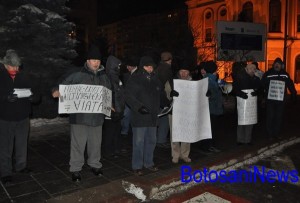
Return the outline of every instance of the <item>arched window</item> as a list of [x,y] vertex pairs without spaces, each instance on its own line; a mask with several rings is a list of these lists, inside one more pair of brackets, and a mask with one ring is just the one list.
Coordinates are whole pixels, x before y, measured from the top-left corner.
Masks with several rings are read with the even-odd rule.
[[218,20],[226,21],[227,19],[227,10],[225,6],[223,6],[219,9],[218,14]]
[[281,4],[280,0],[270,0],[269,5],[269,32],[279,32],[281,31],[280,26],[281,28]]
[[211,42],[212,40],[212,35],[213,19],[213,14],[211,10],[209,10],[204,13],[204,24],[205,38],[205,42]]
[[243,9],[242,11],[244,15],[245,19],[244,18],[245,22],[253,22],[253,6],[252,2],[249,1],[243,4]]
[[300,55],[298,55],[295,60],[295,73],[294,82],[296,83],[300,83]]

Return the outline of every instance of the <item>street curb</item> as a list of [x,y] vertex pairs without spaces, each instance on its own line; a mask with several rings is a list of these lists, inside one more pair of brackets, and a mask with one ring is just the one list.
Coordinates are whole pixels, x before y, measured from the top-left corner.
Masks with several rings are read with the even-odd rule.
[[[221,170],[233,170],[242,167],[242,166],[252,164],[262,159],[273,155],[281,151],[287,147],[295,144],[300,143],[300,138],[294,137],[281,141],[279,141],[268,146],[257,149],[250,153],[240,155],[224,163],[220,163],[217,165],[206,166],[207,169],[216,171]],[[183,183],[179,178],[178,173],[176,179],[174,182],[174,178],[169,177],[171,181],[168,182],[165,178],[165,183],[159,186],[153,187],[151,189],[147,199],[150,200],[163,200],[167,199],[171,195],[176,193],[185,191],[190,188],[194,186],[200,184],[193,181],[189,183]],[[197,169],[203,168],[203,164],[202,167],[198,166]],[[191,167],[194,168],[194,165]]]

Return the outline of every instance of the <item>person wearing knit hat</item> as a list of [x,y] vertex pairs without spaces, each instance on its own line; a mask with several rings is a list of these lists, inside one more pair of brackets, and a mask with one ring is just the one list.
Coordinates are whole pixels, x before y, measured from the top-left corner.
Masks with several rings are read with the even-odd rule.
[[156,74],[153,72],[155,64],[153,60],[150,56],[143,56],[140,60],[139,64],[140,68],[136,74],[135,74],[129,79],[125,89],[125,100],[131,109],[132,114],[131,121],[133,136],[132,168],[134,173],[139,176],[143,174],[143,167],[151,171],[157,171],[158,169],[155,165],[153,159],[156,142],[158,115],[160,108],[169,105],[168,101],[165,95],[164,89]]
[[[126,68],[126,69],[124,68],[125,71],[121,74],[121,79],[124,85],[125,88],[126,86],[128,81],[132,76],[132,75],[136,74],[138,69],[139,63],[139,58],[135,56],[129,56],[131,57],[126,57],[123,61],[123,63]],[[121,125],[121,134],[123,138],[127,136],[130,130],[130,125],[131,111],[127,104],[126,106],[125,104],[124,117],[122,118]],[[126,151],[125,146],[121,151],[125,152]]]
[[[186,142],[172,142],[172,114],[170,114],[169,117],[170,133],[171,147],[172,163],[177,164],[179,161],[179,159],[183,160],[185,163],[189,163],[192,161],[190,157],[189,158],[190,152],[190,148],[191,144]],[[190,74],[190,69],[189,62],[185,60],[186,61],[183,61],[178,71],[177,76],[178,79],[191,81],[192,79],[191,75]],[[170,94],[171,97],[177,97],[180,95],[179,94],[176,90],[172,90]],[[184,134],[181,136],[185,136]]]
[[[88,156],[87,164],[88,164],[92,172],[95,176],[99,176],[103,174],[101,167],[102,167],[102,163],[100,162],[101,156],[102,128],[105,116],[103,113],[74,113],[69,115],[71,139],[69,170],[72,176],[72,180],[75,182],[81,181],[81,171],[85,162],[84,159],[85,148],[87,148]],[[64,79],[61,84],[65,85],[80,84],[93,85],[106,87],[107,89],[112,90],[111,84],[104,67],[101,63],[101,54],[97,46],[92,45],[87,53],[87,59],[82,69],[78,72],[73,73]],[[52,96],[55,98],[60,97],[58,86],[52,89]]]
[[[5,185],[12,181],[12,168],[14,164],[15,171],[23,173],[29,173],[30,171],[27,167],[27,146],[29,131],[29,117],[31,113],[31,102],[37,102],[39,98],[37,89],[39,85],[35,84],[35,78],[27,72],[20,71],[19,67],[22,63],[21,59],[15,50],[9,49],[1,61],[0,66],[0,140],[0,162],[1,182]],[[17,89],[27,90],[28,95],[20,98]],[[12,151],[16,152],[14,158],[12,156]],[[13,160],[16,162],[13,164]]]
[[283,61],[279,58],[275,58],[273,65],[272,63],[272,68],[265,72],[262,78],[262,83],[264,87],[265,96],[266,100],[266,126],[268,135],[270,139],[279,138],[281,137],[281,127],[283,122],[285,101],[287,100],[287,88],[291,94],[291,99],[293,103],[297,103],[297,92],[295,88],[294,84],[289,75],[285,70]]

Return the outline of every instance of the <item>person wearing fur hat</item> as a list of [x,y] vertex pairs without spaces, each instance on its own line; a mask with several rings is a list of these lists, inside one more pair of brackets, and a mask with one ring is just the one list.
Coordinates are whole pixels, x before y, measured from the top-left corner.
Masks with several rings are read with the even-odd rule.
[[156,138],[158,118],[158,114],[160,111],[160,107],[167,106],[167,99],[165,95],[164,89],[162,84],[153,70],[156,65],[152,58],[149,56],[143,56],[140,60],[138,72],[130,78],[125,89],[125,100],[132,112],[131,121],[133,136],[132,166],[134,173],[139,176],[143,174],[143,167],[151,171],[156,171],[158,170],[153,161],[153,155],[156,144]]
[[[102,169],[101,171],[102,164],[100,161],[101,155],[102,127],[104,120],[105,115],[100,113],[75,113],[70,115],[69,120],[70,124],[71,138],[70,161],[70,167],[69,169],[72,175],[72,181],[81,181],[81,171],[84,164],[84,156],[85,148],[87,145],[87,150],[88,158],[87,163],[90,167],[91,171],[95,176],[99,176],[103,174]],[[91,46],[87,54],[87,59],[82,69],[78,72],[73,73],[64,79],[60,84],[68,85],[73,84],[81,84],[96,85],[103,86],[111,90],[111,84],[109,79],[105,71],[104,66],[101,65],[101,54],[97,46]],[[60,95],[58,87],[52,88],[52,96],[55,98],[59,97]]]
[[276,58],[273,63],[272,68],[265,72],[263,76],[262,81],[264,87],[266,102],[266,126],[268,135],[270,139],[276,138],[280,138],[281,124],[282,126],[283,118],[284,107],[287,96],[287,89],[289,89],[291,96],[292,101],[296,103],[297,92],[295,88],[294,84],[289,75],[285,70],[283,62],[280,58]]
[[[31,171],[27,167],[27,145],[29,130],[29,117],[31,113],[31,103],[36,102],[39,98],[37,92],[38,84],[34,84],[34,78],[24,71],[20,70],[21,63],[21,59],[15,50],[7,50],[5,57],[1,60],[0,69],[0,165],[1,181],[3,184],[7,184],[12,181],[12,167],[14,164],[16,172],[27,173]],[[32,93],[29,97],[24,97],[20,98],[16,93],[16,89],[30,89]],[[11,163],[13,159],[15,159],[15,164]],[[14,150],[15,154],[14,158],[12,156]]]

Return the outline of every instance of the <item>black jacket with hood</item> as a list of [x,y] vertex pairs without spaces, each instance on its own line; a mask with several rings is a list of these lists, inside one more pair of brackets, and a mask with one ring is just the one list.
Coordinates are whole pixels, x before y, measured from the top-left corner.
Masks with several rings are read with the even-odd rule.
[[119,120],[122,118],[124,111],[125,106],[124,89],[120,79],[120,69],[121,61],[117,58],[114,56],[109,56],[106,63],[106,72],[111,83],[112,87],[112,106],[115,110],[115,112],[112,111],[111,118],[114,120]]

